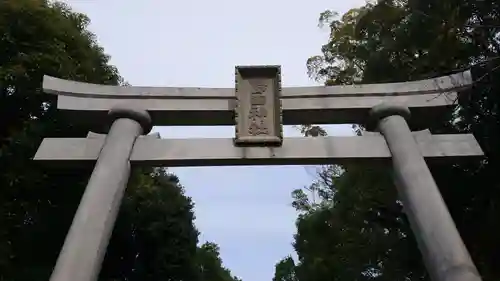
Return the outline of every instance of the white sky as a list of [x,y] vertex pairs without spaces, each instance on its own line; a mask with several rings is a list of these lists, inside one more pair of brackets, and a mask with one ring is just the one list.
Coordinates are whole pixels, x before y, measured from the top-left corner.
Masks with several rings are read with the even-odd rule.
[[[77,11],[87,14],[92,22],[90,28],[96,35],[101,45],[112,58],[111,63],[117,66],[122,76],[134,86],[175,86],[234,87],[234,65],[278,64],[282,66],[283,86],[303,86],[316,84],[307,77],[305,63],[309,57],[320,53],[321,46],[327,42],[328,32],[317,28],[317,20],[322,11],[329,9],[342,13],[349,9],[364,4],[363,0],[328,1],[324,0],[295,1],[277,0],[230,1],[226,0],[186,0],[182,1],[152,0],[65,0]],[[200,240],[217,242],[221,248],[221,256],[226,267],[245,281],[271,281],[274,274],[274,266],[280,259],[294,252],[292,245],[296,215],[291,205],[290,191],[310,184],[312,176],[302,166],[272,167],[251,167],[176,168],[171,170],[178,175],[188,194],[195,201],[196,224],[201,233]],[[165,138],[180,137],[233,137],[234,131],[232,127],[163,127],[155,129]],[[349,126],[329,126],[329,133],[335,135],[352,134]],[[299,135],[293,128],[285,128],[285,136]]]

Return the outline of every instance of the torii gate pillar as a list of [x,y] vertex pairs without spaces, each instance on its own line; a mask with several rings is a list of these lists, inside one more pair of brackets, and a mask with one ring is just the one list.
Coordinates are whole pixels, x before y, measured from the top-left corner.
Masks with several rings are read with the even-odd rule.
[[371,109],[370,113],[371,121],[376,122],[378,129],[385,139],[392,156],[392,160],[395,184],[412,229],[423,257],[424,262],[432,280],[441,281],[481,281],[481,278],[464,244],[428,167],[406,121],[410,118],[410,111],[406,106],[386,104],[381,104]]
[[110,237],[115,223],[122,199],[130,174],[130,163],[129,159],[136,139],[139,135],[149,133],[152,128],[152,123],[149,114],[145,111],[123,108],[114,108],[108,112],[113,122],[107,135],[102,149],[99,154],[96,164],[79,205],[59,256],[54,270],[49,281],[85,281],[97,279]]

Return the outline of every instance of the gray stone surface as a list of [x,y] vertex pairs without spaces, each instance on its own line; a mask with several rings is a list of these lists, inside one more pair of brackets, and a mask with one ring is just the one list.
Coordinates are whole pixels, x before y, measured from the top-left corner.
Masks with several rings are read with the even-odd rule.
[[[130,173],[130,163],[129,158],[137,137],[150,129],[151,125],[146,123],[149,117],[147,113],[133,110],[127,113],[122,108],[117,111],[111,110],[110,115],[118,119],[114,121],[109,133],[105,138],[87,138],[91,142],[99,142],[101,149],[96,153],[97,162],[80,203],[50,279],[52,281],[93,281],[97,280],[100,269],[113,228]],[[125,116],[137,118],[137,121],[125,118]]]
[[282,142],[283,136],[281,120],[282,116],[281,111],[281,72],[279,66],[254,66],[248,67],[241,66],[236,67],[235,80],[235,93],[236,97],[235,112],[235,144],[247,146],[252,145],[279,146]]
[[[336,86],[288,87],[283,88],[283,98],[293,98],[323,96],[340,96],[344,97],[355,96],[390,95],[403,95],[424,94],[436,92],[457,91],[471,86],[472,80],[470,70],[455,74],[424,80],[393,83],[365,84],[360,85]],[[54,94],[86,97],[90,95],[95,95],[105,98],[112,98],[133,97],[144,98],[159,97],[169,99],[181,98],[190,99],[207,99],[234,98],[235,94],[233,88],[167,87],[147,87],[113,86],[84,83],[56,78],[48,76],[44,76],[43,87],[46,92]]]
[[[402,103],[411,109],[414,117],[411,125],[416,128],[425,128],[426,121],[432,120],[447,110],[457,98],[457,93],[471,86],[472,82],[470,71],[427,80],[399,83],[325,87],[323,86],[282,88],[283,125],[302,124],[335,124],[364,123],[371,108],[381,103]],[[58,94],[58,108],[70,112],[78,111],[79,120],[99,122],[107,113],[110,108],[119,105],[124,105],[144,108],[152,115],[154,125],[235,125],[233,109],[236,105],[235,89],[226,88],[193,88],[153,87],[120,87],[89,84],[63,80],[46,76],[44,80],[44,92]]]
[[425,162],[420,148],[412,135],[404,117],[400,115],[390,115],[394,114],[402,114],[409,119],[409,110],[403,106],[379,105],[372,110],[372,117],[379,118],[378,127],[385,138],[392,157],[395,182],[406,213],[424,259],[428,271],[433,281],[480,281],[481,279],[461,238],[451,217],[432,176]]
[[[392,96],[340,97],[329,97],[282,99],[283,125],[318,124],[360,124],[365,122],[370,109],[380,103],[387,102],[400,102],[406,104],[413,112],[412,127],[416,129],[423,129],[427,123],[443,116],[453,105],[457,97],[456,91],[444,94],[435,93],[427,94]],[[78,115],[77,121],[94,124],[98,123],[105,118],[109,108],[118,105],[143,106],[151,114],[154,124],[158,126],[180,125],[185,126],[197,125],[201,126],[210,125],[234,125],[234,108],[236,103],[235,99],[141,99],[137,98],[131,99],[90,98],[86,97],[58,96],[58,108],[68,114],[68,118],[74,118]]]
[[[131,157],[131,163],[155,166],[206,166],[229,165],[296,165],[344,163],[350,161],[359,161],[390,160],[391,155],[383,136],[377,133],[371,133],[366,136],[341,137],[295,138],[285,138],[282,147],[269,148],[263,147],[234,147],[232,139],[207,138],[203,139],[154,139],[147,137],[141,137],[137,139]],[[96,138],[48,138],[44,139],[33,160],[41,161],[63,167],[78,163],[92,164],[96,160],[103,143],[103,138]],[[428,161],[441,161],[445,159],[455,162],[461,158],[481,157],[483,153],[473,135],[432,135],[427,131],[413,133],[420,151]]]

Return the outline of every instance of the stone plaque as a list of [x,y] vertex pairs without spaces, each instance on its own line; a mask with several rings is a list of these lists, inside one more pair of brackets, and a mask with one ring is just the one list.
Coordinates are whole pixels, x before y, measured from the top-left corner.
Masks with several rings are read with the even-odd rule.
[[235,121],[236,125],[235,130],[236,135],[235,140],[235,145],[260,146],[281,146],[283,137],[282,134],[282,125],[281,102],[280,96],[281,92],[281,75],[280,66],[237,66],[235,75],[236,79],[235,92],[237,101],[235,108]]

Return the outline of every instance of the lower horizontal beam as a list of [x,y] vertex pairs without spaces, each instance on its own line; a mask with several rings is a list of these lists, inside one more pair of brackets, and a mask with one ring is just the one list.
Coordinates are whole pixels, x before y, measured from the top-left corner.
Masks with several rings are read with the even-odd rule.
[[[209,138],[203,139],[159,139],[147,137],[138,138],[131,154],[131,163],[140,165],[176,167],[185,166],[222,166],[245,165],[306,165],[343,163],[351,161],[379,160],[390,159],[391,154],[383,137],[379,135],[346,137],[288,138],[284,139],[282,147],[234,147],[232,139]],[[92,138],[48,138],[44,139],[35,156],[34,160],[66,165],[67,161],[73,164],[92,163],[96,161],[104,141],[104,137]],[[474,137],[470,134],[436,135],[417,133],[415,139],[424,157],[428,160],[432,161],[450,157],[455,158],[479,156],[483,155],[482,151]]]

